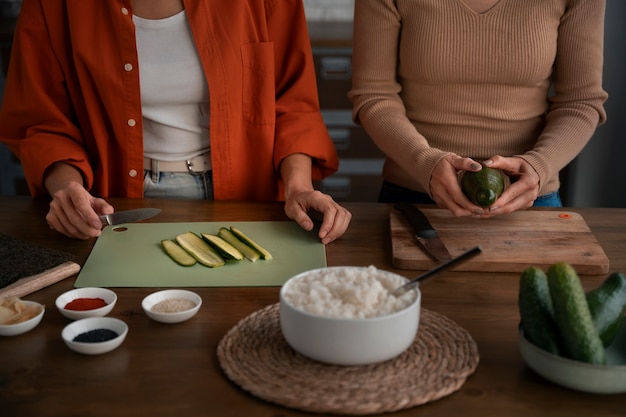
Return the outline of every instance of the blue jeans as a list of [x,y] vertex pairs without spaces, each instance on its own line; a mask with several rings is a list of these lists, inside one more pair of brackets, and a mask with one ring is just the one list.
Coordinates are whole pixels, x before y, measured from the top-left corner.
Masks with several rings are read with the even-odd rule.
[[[380,191],[378,201],[382,203],[389,203],[406,202],[416,204],[435,204],[435,202],[431,199],[427,193],[419,192],[384,181]],[[562,207],[562,204],[559,192],[557,191],[552,193],[540,196],[534,202],[533,206],[538,207]]]
[[144,174],[144,197],[149,198],[160,198],[209,200],[213,200],[213,183],[211,171],[201,174],[193,175],[189,173],[179,172],[153,172],[145,169]]

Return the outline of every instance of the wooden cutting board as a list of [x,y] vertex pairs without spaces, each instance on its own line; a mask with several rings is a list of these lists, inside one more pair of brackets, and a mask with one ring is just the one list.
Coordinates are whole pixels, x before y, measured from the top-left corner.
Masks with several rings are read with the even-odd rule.
[[[606,274],[609,269],[609,261],[604,251],[580,214],[569,211],[542,211],[530,210],[520,211],[487,219],[465,217],[459,218],[453,216],[448,210],[435,208],[423,208],[423,212],[429,220],[452,255],[456,256],[477,245],[481,247],[482,253],[452,269],[459,271],[521,272],[529,266],[534,265],[546,270],[551,265],[558,262],[566,262],[572,265],[579,274]],[[390,224],[393,264],[397,269],[428,270],[438,263],[429,256],[418,246],[412,230],[405,217],[398,210],[391,208],[390,215]]]
[[[278,286],[297,273],[326,266],[325,246],[321,243],[315,231],[306,232],[293,221],[268,222],[228,222],[132,223],[120,228],[106,227],[96,242],[75,283],[75,287],[218,287],[241,286]],[[165,254],[160,245],[161,239],[174,239],[176,235],[187,232],[216,234],[220,227],[234,226],[271,252],[273,259],[253,262],[246,259],[239,261],[227,261],[225,266],[210,268],[199,264],[189,267],[179,266]]]

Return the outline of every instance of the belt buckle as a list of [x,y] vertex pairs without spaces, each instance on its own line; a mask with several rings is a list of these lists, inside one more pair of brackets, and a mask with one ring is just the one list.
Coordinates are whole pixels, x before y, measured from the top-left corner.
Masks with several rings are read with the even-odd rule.
[[185,160],[188,171],[191,175],[198,176],[204,175],[206,173],[211,170],[196,171],[194,170],[193,169],[194,164],[192,160]]

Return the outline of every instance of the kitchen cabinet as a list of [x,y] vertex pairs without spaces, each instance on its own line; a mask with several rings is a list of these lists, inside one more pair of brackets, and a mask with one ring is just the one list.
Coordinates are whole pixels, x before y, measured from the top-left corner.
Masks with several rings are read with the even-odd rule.
[[352,68],[352,22],[336,21],[320,22],[309,22],[309,28],[317,79],[320,104],[325,123],[338,153],[340,163],[338,172],[315,184],[319,189],[329,194],[337,201],[373,202],[377,201],[379,189],[382,183],[382,167],[384,156],[361,127],[352,122],[352,105],[347,96],[351,88]]

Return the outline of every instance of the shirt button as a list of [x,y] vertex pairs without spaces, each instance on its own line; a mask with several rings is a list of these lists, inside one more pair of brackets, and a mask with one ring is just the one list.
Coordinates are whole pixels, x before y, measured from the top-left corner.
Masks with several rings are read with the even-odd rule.
[[129,63],[126,63],[124,66],[124,70],[128,72],[132,71],[133,69],[133,65]]
[[122,14],[127,15],[129,14],[129,12],[127,8],[124,7],[122,8],[121,9]]
[[134,178],[135,177],[137,176],[137,171],[133,169],[132,168],[129,172],[129,176]]
[[133,127],[137,124],[136,123],[135,119],[131,119],[133,118],[129,119],[128,120],[127,122],[128,126]]

